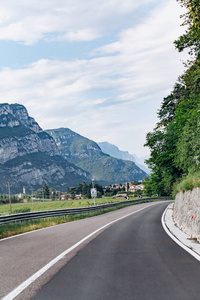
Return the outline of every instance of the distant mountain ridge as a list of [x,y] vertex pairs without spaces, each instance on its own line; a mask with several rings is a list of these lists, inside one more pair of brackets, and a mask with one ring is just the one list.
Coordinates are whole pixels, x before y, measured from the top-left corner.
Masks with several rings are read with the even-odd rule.
[[147,175],[144,171],[139,168],[134,162],[130,161],[126,161],[112,157],[110,155],[103,153],[101,149],[98,144],[74,132],[67,128],[60,128],[56,129],[46,130],[47,133],[51,135],[54,139],[62,156],[79,167],[91,173],[95,180],[99,182],[100,184],[105,185],[117,183],[123,183],[125,182],[144,179]]
[[[150,173],[150,171],[146,165],[145,166],[144,159],[142,158],[137,158],[135,155],[131,154],[127,151],[123,151],[119,149],[116,145],[111,144],[107,142],[99,142],[98,144],[102,151],[107,154],[113,157],[125,160],[129,160],[135,162],[136,165],[141,169],[148,174]],[[145,157],[146,159],[149,157]]]
[[103,152],[113,157],[125,160],[129,160],[135,162],[136,162],[135,156],[131,154],[130,155],[128,151],[124,151],[120,150],[119,149],[116,145],[106,142],[100,142],[96,144],[98,144],[102,151]]
[[5,104],[0,104],[0,185],[0,193],[8,193],[8,182],[10,182],[12,193],[22,192],[23,185],[28,190],[38,188],[45,183],[50,186],[61,190],[65,190],[69,187],[83,181],[91,181],[91,175],[86,171],[81,169],[69,162],[59,155],[59,152],[55,142],[51,136],[44,132],[35,120],[29,116],[26,109],[23,105],[3,103]]

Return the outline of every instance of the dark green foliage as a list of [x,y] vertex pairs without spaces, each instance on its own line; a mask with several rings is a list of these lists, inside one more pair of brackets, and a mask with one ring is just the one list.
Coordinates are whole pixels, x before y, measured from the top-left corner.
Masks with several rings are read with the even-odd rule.
[[13,211],[14,214],[22,213],[29,212],[32,210],[29,208],[21,208],[23,209],[18,209]]
[[46,199],[50,199],[50,190],[48,186],[46,185],[48,184],[44,184],[41,188],[38,189],[34,192],[34,196],[37,198],[44,199],[42,198]]
[[[8,195],[2,194],[0,194],[0,204],[5,204],[9,203],[9,199]],[[12,203],[17,203],[21,200],[16,196],[12,195],[10,196],[11,202]]]
[[187,9],[187,11],[184,15],[180,16],[182,17],[184,21],[182,25],[187,27],[187,28],[184,34],[177,39],[174,43],[175,43],[176,47],[180,52],[184,50],[185,48],[189,48],[189,54],[193,55],[197,58],[199,58],[200,52],[200,9],[199,0],[177,0],[181,5]]
[[[158,114],[160,120],[153,132],[148,133],[146,145],[150,148],[151,152],[150,158],[147,162],[152,170],[151,177],[145,180],[145,188],[148,195],[158,194],[163,195],[171,194],[175,182],[179,182],[188,175],[190,179],[196,175],[191,175],[199,172],[200,166],[200,49],[199,45],[200,37],[200,11],[199,0],[178,0],[182,6],[186,7],[187,13],[183,15],[184,21],[183,25],[187,25],[188,27],[185,33],[174,43],[179,51],[183,51],[185,48],[189,48],[190,52],[193,56],[193,62],[190,62],[190,67],[179,79],[178,83],[175,84],[174,89],[170,95],[164,99]],[[188,190],[191,186],[186,179],[185,184]]]
[[153,194],[166,195],[171,193],[173,185],[182,175],[191,173],[199,170],[200,154],[200,70],[200,63],[197,59],[190,68],[179,79],[179,83],[175,85],[174,91],[168,97],[164,99],[158,114],[160,119],[160,120],[153,132],[147,134],[147,140],[146,144],[151,150],[151,158],[147,161],[152,171],[151,178],[146,183],[146,189],[149,194]]
[[143,195],[143,191],[142,190],[138,190],[134,192],[134,197],[139,197]]
[[165,126],[169,123],[174,119],[175,110],[178,103],[183,95],[184,95],[185,87],[179,83],[176,83],[174,87],[174,89],[170,95],[165,98],[164,99],[161,105],[161,108],[158,113],[159,118],[164,126]]
[[44,184],[42,188],[43,193],[44,197],[44,198],[49,199],[50,194],[48,186],[45,184]]
[[[92,183],[89,183],[84,182],[80,183],[75,187],[68,188],[68,193],[75,196],[76,194],[80,194],[86,198],[90,199],[91,197],[91,193]],[[104,192],[103,193],[103,188],[100,184],[96,183],[95,182],[94,186],[97,190],[97,198],[101,198]]]

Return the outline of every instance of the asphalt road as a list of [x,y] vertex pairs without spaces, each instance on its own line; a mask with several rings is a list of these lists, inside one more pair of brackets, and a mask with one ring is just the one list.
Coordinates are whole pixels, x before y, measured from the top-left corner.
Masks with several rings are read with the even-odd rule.
[[116,223],[100,234],[75,255],[39,292],[33,300],[104,300],[147,300],[191,300],[200,298],[200,263],[188,253],[177,245],[174,241],[170,239],[163,229],[161,223],[161,216],[167,203],[163,203],[149,207]]
[[[17,298],[14,300],[25,300],[32,299],[34,295],[38,292],[43,285],[51,279],[53,275],[57,273],[75,254],[95,237],[100,231],[89,238],[67,254],[66,254],[47,270],[29,285],[19,289],[22,284],[34,276],[55,259],[71,247],[95,231],[112,222],[131,213],[137,213],[138,210],[145,209],[150,206],[155,206],[159,205],[159,201],[154,203],[149,203],[139,204],[128,207],[99,216],[77,221],[55,226],[41,230],[34,231],[27,234],[16,236],[9,239],[0,240],[0,299],[6,296],[6,299],[13,299],[13,291],[18,290]],[[164,203],[165,207],[169,201]],[[10,295],[12,292],[12,298]]]

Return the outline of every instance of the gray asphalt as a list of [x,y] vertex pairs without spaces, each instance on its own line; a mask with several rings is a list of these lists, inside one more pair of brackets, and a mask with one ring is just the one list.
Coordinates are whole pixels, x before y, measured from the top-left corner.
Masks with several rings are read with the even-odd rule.
[[146,209],[122,220],[110,227],[95,238],[71,259],[39,292],[33,300],[65,300],[128,300],[147,300],[182,300],[199,299],[200,291],[200,263],[168,237],[161,225],[161,216],[167,203],[162,203]]
[[[99,216],[51,227],[43,230],[39,230],[23,235],[16,236],[10,239],[0,240],[0,299],[1,299],[17,287],[56,257],[84,238],[88,235],[106,224],[126,215],[130,213],[137,212],[139,209],[147,207],[150,205],[160,205],[156,203],[148,203],[140,204],[128,207]],[[33,297],[44,284],[49,281],[52,277],[61,268],[83,247],[91,240],[95,237],[93,236],[74,250],[64,257],[29,286],[15,299],[18,300],[25,300],[32,299]]]

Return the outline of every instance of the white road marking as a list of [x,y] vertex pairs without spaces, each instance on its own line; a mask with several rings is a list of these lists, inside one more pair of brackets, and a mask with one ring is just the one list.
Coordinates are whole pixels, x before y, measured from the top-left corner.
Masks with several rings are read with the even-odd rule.
[[[40,231],[47,230],[53,228],[55,226],[67,226],[65,225],[72,223],[70,222],[67,223],[57,224],[53,226],[42,228],[30,231],[23,233],[22,233],[8,237],[1,239],[0,238],[0,242],[10,239],[11,239],[23,236],[24,235],[32,234],[36,233]],[[75,220],[72,222],[77,222],[81,220],[79,220]]]
[[115,220],[110,222],[96,230],[75,244],[71,247],[66,250],[55,258],[29,278],[17,287],[2,299],[3,300],[11,300],[18,296],[21,292],[25,290],[26,288],[43,274],[60,260],[66,255],[69,253],[81,244],[85,242],[88,239],[103,229],[111,225],[116,222],[121,220],[127,217],[143,210],[153,205],[159,204],[157,203],[151,203],[151,204],[138,210],[128,214]]
[[200,261],[200,255],[199,255],[185,245],[178,240],[169,230],[165,224],[164,217],[166,212],[168,208],[169,207],[167,207],[164,212],[162,216],[161,221],[163,227],[166,232],[177,244],[189,253],[199,261]]

